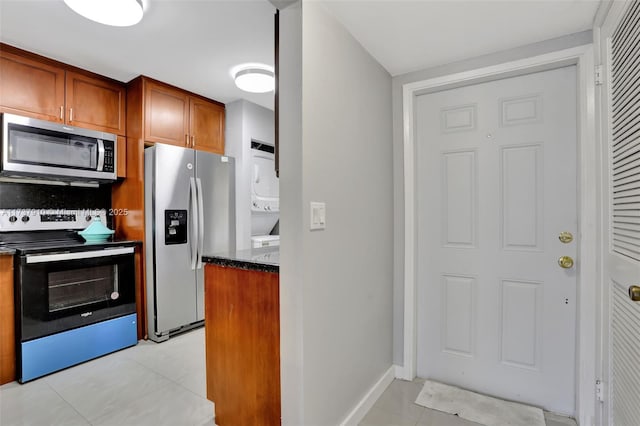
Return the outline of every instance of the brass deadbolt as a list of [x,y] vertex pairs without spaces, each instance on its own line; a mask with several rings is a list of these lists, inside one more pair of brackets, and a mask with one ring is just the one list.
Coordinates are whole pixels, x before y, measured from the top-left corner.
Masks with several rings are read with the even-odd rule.
[[558,237],[561,242],[566,244],[571,242],[573,241],[573,237],[572,233],[567,231],[564,231],[560,233]]

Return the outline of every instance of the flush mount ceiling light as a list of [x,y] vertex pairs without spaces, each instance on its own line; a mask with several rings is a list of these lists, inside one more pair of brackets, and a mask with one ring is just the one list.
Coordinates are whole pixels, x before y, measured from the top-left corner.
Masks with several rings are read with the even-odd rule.
[[143,6],[141,0],[64,0],[67,6],[77,13],[86,18],[102,24],[122,27],[135,25],[143,18]]
[[244,91],[255,93],[266,93],[274,90],[275,86],[275,79],[273,69],[265,65],[253,64],[235,68],[232,72],[236,86]]

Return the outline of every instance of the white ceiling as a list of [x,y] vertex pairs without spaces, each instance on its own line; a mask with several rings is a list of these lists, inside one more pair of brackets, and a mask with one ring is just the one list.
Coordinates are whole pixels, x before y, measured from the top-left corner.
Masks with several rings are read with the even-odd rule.
[[[140,24],[126,28],[109,27],[94,23],[77,15],[65,6],[62,0],[0,0],[0,41],[125,82],[143,74],[225,103],[242,98],[273,109],[273,94],[250,94],[235,88],[229,70],[240,63],[257,62],[273,65],[273,15],[275,8],[266,0],[144,0],[145,16]],[[456,61],[590,29],[600,0],[386,0],[329,0],[324,2],[329,10],[392,75],[396,75]]]
[[332,13],[369,52],[376,59],[394,76],[405,73],[487,54],[590,29],[600,1],[596,0],[417,0],[410,1],[402,0],[385,1],[377,0],[328,0],[324,3]]
[[249,94],[236,88],[230,74],[231,68],[241,63],[258,62],[273,66],[273,25],[275,8],[266,0],[144,0],[145,16],[138,25],[125,28],[111,27],[94,23],[81,17],[67,7],[62,0],[0,0],[0,41],[30,51],[125,82],[142,74],[225,103],[243,98],[268,108],[273,109],[273,94]]

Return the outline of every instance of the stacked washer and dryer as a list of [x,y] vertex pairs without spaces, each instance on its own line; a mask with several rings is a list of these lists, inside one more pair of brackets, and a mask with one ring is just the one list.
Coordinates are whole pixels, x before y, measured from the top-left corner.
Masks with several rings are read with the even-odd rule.
[[279,220],[279,180],[275,172],[275,163],[274,146],[252,141],[251,146],[251,161],[252,165],[251,188],[251,243],[253,248],[275,246],[279,246],[280,239],[277,225]]

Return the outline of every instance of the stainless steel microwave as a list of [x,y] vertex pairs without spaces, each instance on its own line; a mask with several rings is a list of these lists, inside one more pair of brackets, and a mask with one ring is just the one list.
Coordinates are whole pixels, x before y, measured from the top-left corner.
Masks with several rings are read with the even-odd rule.
[[26,177],[77,182],[93,182],[102,183],[115,181],[117,177],[116,163],[117,155],[117,135],[74,127],[61,124],[4,113],[1,118],[2,122],[2,136],[0,177]]

